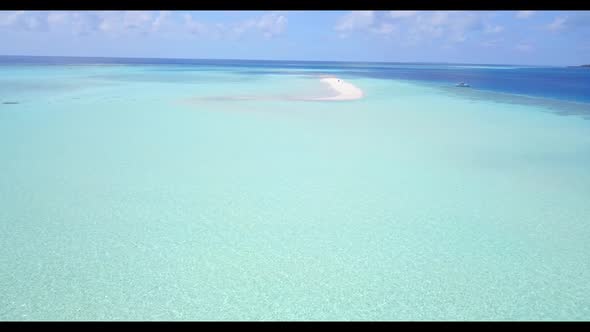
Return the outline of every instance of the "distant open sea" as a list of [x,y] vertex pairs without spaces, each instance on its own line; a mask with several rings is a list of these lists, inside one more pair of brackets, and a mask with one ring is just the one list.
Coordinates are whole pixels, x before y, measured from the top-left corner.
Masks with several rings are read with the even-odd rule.
[[[406,63],[366,63],[232,60],[136,59],[0,56],[0,312],[0,320],[528,320],[590,320],[590,84],[590,69],[579,67]],[[350,101],[308,101],[332,92],[318,79],[324,75],[336,76],[364,90],[364,98]],[[471,88],[455,87],[458,82],[467,82]]]

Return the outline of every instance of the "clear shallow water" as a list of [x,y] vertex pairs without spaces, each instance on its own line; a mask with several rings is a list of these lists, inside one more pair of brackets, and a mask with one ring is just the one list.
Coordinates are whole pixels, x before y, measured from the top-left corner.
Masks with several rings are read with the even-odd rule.
[[[584,118],[586,105],[575,100],[580,112],[560,117],[560,110],[569,110],[572,101],[538,98],[531,102],[484,91],[461,92],[447,89],[435,80],[422,82],[376,77],[331,69],[365,91],[365,99],[343,102],[296,102],[273,97],[312,94],[322,88],[313,75],[329,70],[303,67],[308,75],[278,74],[285,66],[266,63],[232,67],[223,63],[193,66],[189,64],[81,65],[6,65],[0,67],[0,100],[16,100],[18,104],[0,104],[0,293],[0,320],[587,320],[590,316],[590,247],[587,240],[590,235],[590,122]],[[223,100],[234,96],[258,96],[259,100]]]

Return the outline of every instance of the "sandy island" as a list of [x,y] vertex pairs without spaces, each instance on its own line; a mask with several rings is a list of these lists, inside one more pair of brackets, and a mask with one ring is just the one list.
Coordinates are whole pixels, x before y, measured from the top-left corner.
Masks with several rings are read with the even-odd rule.
[[216,96],[208,96],[196,98],[198,100],[223,101],[227,101],[232,100],[236,101],[251,100],[279,100],[302,101],[341,101],[354,100],[363,98],[364,94],[362,90],[354,85],[336,77],[321,75],[320,81],[325,84],[337,94],[326,97],[315,97],[293,96]]
[[326,97],[313,98],[313,100],[352,100],[359,99],[363,97],[363,91],[354,85],[346,82],[341,79],[334,77],[324,77],[319,80],[324,83],[329,85],[331,89],[338,93],[336,96]]

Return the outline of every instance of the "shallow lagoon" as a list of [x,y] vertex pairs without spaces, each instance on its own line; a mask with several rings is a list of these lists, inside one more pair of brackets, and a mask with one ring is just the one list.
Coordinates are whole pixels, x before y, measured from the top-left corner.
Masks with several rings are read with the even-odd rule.
[[278,70],[259,66],[208,70],[154,70],[163,64],[110,66],[1,66],[0,99],[19,103],[0,105],[0,286],[0,320],[587,320],[590,316],[590,223],[590,121],[584,118],[586,104],[575,101],[582,111],[559,116],[571,102],[539,98],[527,103],[488,91],[455,91],[438,82],[405,81],[344,72],[339,76],[361,88],[366,97],[357,101],[307,102],[275,98],[248,100],[210,97],[307,95],[323,87],[314,77],[323,71],[313,67],[309,74],[252,74],[253,70]]

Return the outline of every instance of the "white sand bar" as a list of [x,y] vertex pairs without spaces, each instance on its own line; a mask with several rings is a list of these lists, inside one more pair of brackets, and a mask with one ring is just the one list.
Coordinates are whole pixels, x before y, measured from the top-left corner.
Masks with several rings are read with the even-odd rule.
[[327,77],[319,79],[324,83],[329,85],[337,94],[336,96],[326,97],[314,98],[314,100],[352,100],[359,99],[363,97],[363,91],[354,85],[346,82],[341,79],[334,77]]

